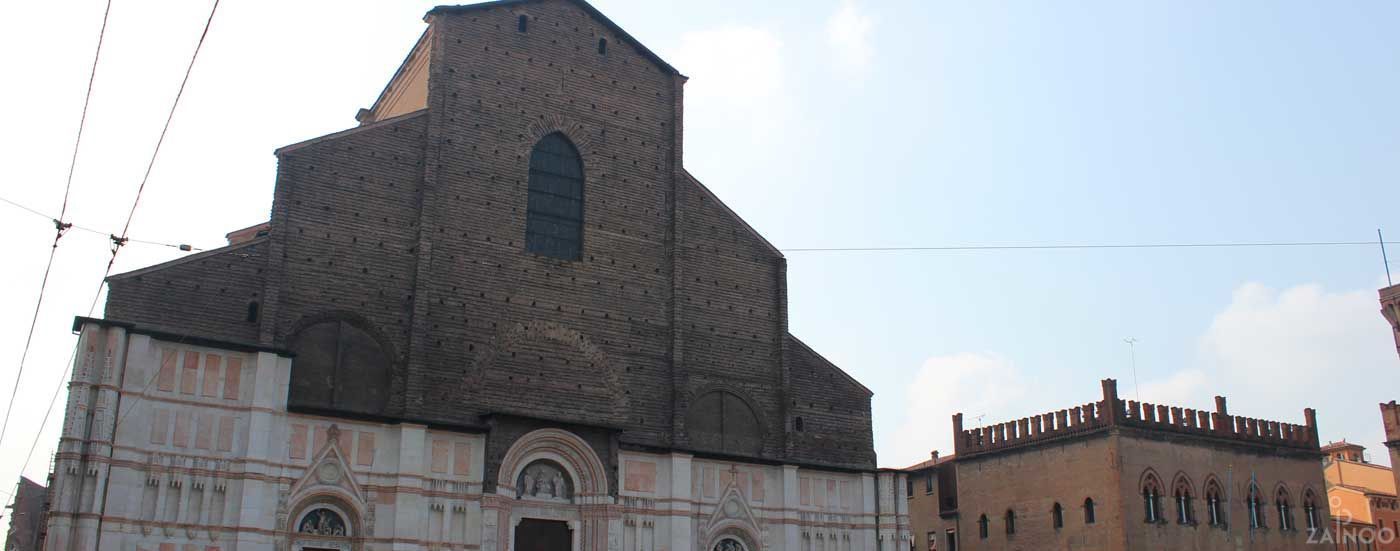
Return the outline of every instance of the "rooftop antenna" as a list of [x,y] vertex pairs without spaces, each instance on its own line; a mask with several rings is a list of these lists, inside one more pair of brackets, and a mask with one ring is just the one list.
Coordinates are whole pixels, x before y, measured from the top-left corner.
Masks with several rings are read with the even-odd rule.
[[1393,286],[1394,284],[1391,278],[1391,273],[1389,267],[1389,263],[1385,248],[1385,244],[1382,233],[1380,228],[1377,229],[1378,239],[1383,258],[1383,263],[1385,266],[1388,286]]
[[1134,337],[1129,337],[1122,340],[1130,346],[1130,355],[1132,370],[1135,396],[1138,402],[1141,403],[1140,390],[1139,388],[1136,368],[1135,353],[1135,343],[1139,341]]

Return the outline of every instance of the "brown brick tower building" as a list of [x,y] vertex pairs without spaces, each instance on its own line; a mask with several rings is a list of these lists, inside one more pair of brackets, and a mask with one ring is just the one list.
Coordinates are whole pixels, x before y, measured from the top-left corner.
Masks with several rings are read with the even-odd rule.
[[927,525],[937,525],[944,537],[938,549],[952,549],[946,537],[951,527],[958,536],[957,549],[974,550],[1060,549],[1107,550],[1185,549],[1310,549],[1315,529],[1324,529],[1328,514],[1314,412],[1305,409],[1303,425],[1232,416],[1223,397],[1216,397],[1215,412],[1119,400],[1115,380],[1103,380],[1101,400],[1016,421],[964,430],[961,413],[953,417],[955,452],[952,463],[936,470],[956,472],[956,484],[939,486],[954,489],[955,495],[940,498],[956,509],[941,508],[933,524],[916,517],[910,522],[916,539]]
[[431,10],[422,37],[356,128],[281,148],[270,222],[230,234],[230,246],[112,277],[105,320],[78,320],[82,337],[59,457],[49,549],[388,549],[757,551],[761,549],[893,550],[907,542],[900,473],[875,471],[868,390],[787,332],[786,260],[682,167],[683,76],[583,0],[505,0]]

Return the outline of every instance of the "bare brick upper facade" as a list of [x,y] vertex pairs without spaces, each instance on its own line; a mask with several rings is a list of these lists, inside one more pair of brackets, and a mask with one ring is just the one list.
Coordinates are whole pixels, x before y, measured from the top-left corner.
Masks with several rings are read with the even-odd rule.
[[[293,351],[299,359],[293,366],[291,405],[305,411],[417,422],[493,434],[487,448],[504,451],[510,434],[544,422],[573,426],[606,459],[621,449],[658,449],[852,469],[874,468],[869,391],[787,332],[785,258],[682,167],[683,76],[584,2],[562,1],[504,1],[434,9],[426,15],[427,30],[375,105],[361,112],[357,128],[281,148],[269,230],[228,247],[111,278],[107,318],[174,333]],[[576,149],[582,168],[582,230],[577,259],[562,259],[525,250],[532,153],[543,138],[557,133]],[[337,395],[298,391],[298,378],[333,382]]]

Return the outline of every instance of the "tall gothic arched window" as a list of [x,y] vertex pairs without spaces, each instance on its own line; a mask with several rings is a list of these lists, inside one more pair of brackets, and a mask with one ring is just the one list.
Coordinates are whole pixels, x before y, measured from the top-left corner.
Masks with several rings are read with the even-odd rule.
[[577,260],[581,258],[583,222],[583,169],[580,155],[572,143],[560,133],[556,132],[545,136],[533,147],[529,163],[528,195],[525,244],[527,252],[567,260]]
[[1222,526],[1225,522],[1222,498],[1223,493],[1217,481],[1212,478],[1207,482],[1205,492],[1209,524],[1212,526]]
[[1279,520],[1279,529],[1287,531],[1294,530],[1294,524],[1292,514],[1292,506],[1289,494],[1285,488],[1280,486],[1276,493],[1275,503]]
[[1160,498],[1163,492],[1161,483],[1154,474],[1149,473],[1144,479],[1141,491],[1145,509],[1144,521],[1148,523],[1156,523],[1162,521],[1162,516]]
[[1183,476],[1179,476],[1174,484],[1173,495],[1177,512],[1177,519],[1179,524],[1195,524],[1195,519],[1193,505],[1193,494],[1191,486],[1188,480]]
[[1258,487],[1251,485],[1248,494],[1246,502],[1250,529],[1265,528],[1265,512],[1263,509],[1265,503],[1260,495]]
[[1084,520],[1085,524],[1093,524],[1096,522],[1095,501],[1090,497],[1086,497],[1083,504],[1084,514]]
[[1318,529],[1319,524],[1315,497],[1310,488],[1304,492],[1303,504],[1308,530],[1311,531]]

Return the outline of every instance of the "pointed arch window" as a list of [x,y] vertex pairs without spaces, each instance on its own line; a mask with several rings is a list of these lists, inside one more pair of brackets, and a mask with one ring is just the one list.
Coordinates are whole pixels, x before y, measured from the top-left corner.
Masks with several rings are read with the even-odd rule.
[[574,145],[559,132],[544,136],[533,148],[529,163],[528,195],[525,244],[528,252],[565,260],[580,260],[583,226],[583,169],[580,155]]
[[1016,530],[1015,526],[1016,516],[1014,510],[1008,509],[1005,513],[1004,517],[1005,521],[1005,533],[1008,535],[1014,535]]
[[1291,531],[1295,528],[1292,516],[1292,507],[1290,497],[1285,487],[1279,487],[1276,493],[1275,505],[1278,516],[1280,530],[1287,531]]
[[1054,529],[1058,530],[1062,528],[1064,523],[1063,516],[1063,509],[1059,502],[1055,502],[1052,507],[1052,525]]
[[1083,504],[1085,524],[1094,524],[1096,521],[1095,504],[1093,499],[1089,497],[1086,497]]
[[1178,524],[1194,524],[1195,520],[1193,506],[1193,497],[1191,486],[1184,476],[1179,476],[1174,485],[1173,494],[1177,515]]
[[1150,473],[1145,476],[1142,486],[1141,493],[1143,499],[1145,516],[1144,517],[1144,522],[1149,523],[1157,523],[1163,520],[1161,509],[1161,496],[1163,493],[1162,486],[1156,476]]
[[989,522],[986,514],[981,514],[977,522],[980,539],[986,539],[989,534]]
[[1214,526],[1223,526],[1225,522],[1224,511],[1222,505],[1222,492],[1218,483],[1213,479],[1207,482],[1205,494],[1208,516],[1209,525]]
[[1251,486],[1246,501],[1248,517],[1249,517],[1249,527],[1253,529],[1265,528],[1265,512],[1263,508],[1264,503],[1256,486]]
[[1303,504],[1305,516],[1308,531],[1313,531],[1317,529],[1319,525],[1318,514],[1315,497],[1311,490],[1307,490],[1304,494]]

